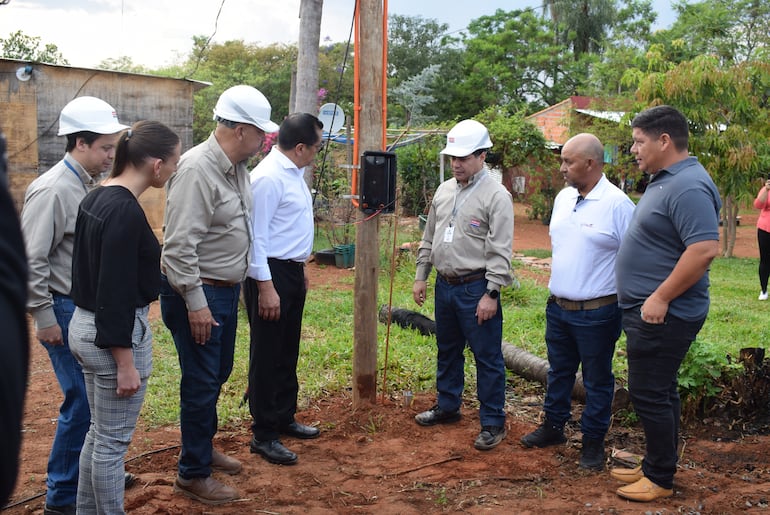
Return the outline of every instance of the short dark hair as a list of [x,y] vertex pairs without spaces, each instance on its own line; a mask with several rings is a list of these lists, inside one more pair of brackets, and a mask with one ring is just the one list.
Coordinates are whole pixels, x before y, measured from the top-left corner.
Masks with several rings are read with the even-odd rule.
[[70,152],[75,149],[77,143],[77,139],[82,138],[89,147],[96,139],[104,135],[89,131],[81,131],[66,135],[67,141],[66,152]]
[[301,143],[307,145],[314,145],[320,142],[317,134],[316,129],[323,129],[323,123],[314,115],[307,113],[293,113],[286,117],[280,125],[278,136],[278,146],[283,150],[289,150]]
[[635,116],[631,123],[631,128],[638,128],[646,134],[658,138],[664,133],[668,134],[673,142],[676,149],[680,151],[687,150],[688,146],[689,130],[687,119],[683,114],[672,106],[665,105],[661,105],[646,109]]
[[121,132],[115,150],[115,157],[110,177],[116,177],[122,174],[129,163],[135,167],[140,167],[146,159],[151,158],[164,160],[172,156],[180,140],[179,136],[164,124],[156,121],[138,121],[129,129]]

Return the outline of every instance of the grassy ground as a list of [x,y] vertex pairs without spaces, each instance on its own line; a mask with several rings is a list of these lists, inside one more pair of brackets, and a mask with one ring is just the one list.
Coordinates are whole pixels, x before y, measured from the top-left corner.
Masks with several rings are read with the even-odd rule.
[[[719,258],[712,265],[711,312],[683,370],[685,387],[694,390],[701,388],[727,365],[726,354],[736,358],[741,347],[761,346],[767,338],[769,304],[756,301],[756,259]],[[348,280],[351,288],[323,287],[309,290],[303,325],[303,341],[298,368],[300,383],[300,408],[319,396],[348,388],[351,383],[353,352],[353,275]],[[435,340],[393,325],[388,346],[388,393],[404,390],[421,391],[434,389],[435,376]],[[548,291],[533,280],[521,278],[519,287],[504,289],[501,297],[504,311],[504,340],[540,356],[545,356],[544,331],[544,307]],[[155,325],[154,367],[143,412],[144,421],[155,426],[178,421],[178,401],[179,367],[172,339],[160,320]],[[248,323],[243,312],[239,324],[234,370],[220,397],[219,408],[220,423],[237,422],[249,418],[248,407],[239,405],[246,387],[248,363]],[[418,309],[410,297],[415,263],[411,256],[402,257],[394,278],[393,306]],[[384,255],[377,305],[387,304],[390,285],[389,258]],[[386,325],[379,324],[379,366],[378,389],[382,388],[381,383],[385,352]],[[623,353],[626,339],[621,336],[614,365],[617,377],[625,377],[626,363]],[[467,392],[475,392],[475,375],[472,357],[468,354],[466,365]],[[419,311],[432,319],[433,305],[430,298]]]

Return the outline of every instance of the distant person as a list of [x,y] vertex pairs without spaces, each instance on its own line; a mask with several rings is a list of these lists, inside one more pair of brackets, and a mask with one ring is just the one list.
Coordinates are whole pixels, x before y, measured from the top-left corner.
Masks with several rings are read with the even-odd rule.
[[754,208],[761,210],[757,222],[757,234],[759,253],[760,255],[758,272],[761,289],[758,300],[763,301],[768,299],[768,293],[767,288],[770,275],[770,202],[768,202],[768,193],[770,190],[770,178],[765,181],[762,188],[760,189],[754,202]]
[[709,307],[709,266],[719,252],[719,215],[721,203],[717,189],[707,172],[696,158],[688,154],[688,121],[674,107],[663,105],[650,108],[640,113],[632,120],[633,142],[631,149],[641,170],[651,175],[646,191],[639,201],[617,256],[616,277],[620,305],[623,310],[623,327],[627,335],[628,386],[630,397],[645,432],[646,450],[641,466],[631,469],[612,469],[611,477],[630,484],[617,490],[618,495],[627,499],[645,502],[671,496],[676,469],[680,414],[680,401],[677,378],[679,367],[706,319]]
[[305,168],[312,164],[322,144],[322,124],[314,115],[296,112],[282,121],[278,134],[278,143],[251,173],[252,212],[251,216],[254,233],[247,279],[244,284],[245,301],[251,330],[248,399],[253,422],[250,449],[271,463],[289,465],[297,462],[297,455],[282,444],[280,435],[303,439],[317,438],[320,433],[318,428],[302,424],[295,419],[299,387],[296,370],[299,353],[303,312],[308,285],[304,264],[312,251],[314,222],[311,194],[303,178]]
[[563,427],[571,416],[571,396],[578,368],[582,367],[582,377],[587,400],[581,416],[582,447],[579,465],[583,469],[603,470],[605,465],[604,439],[609,428],[615,381],[611,366],[616,342],[621,333],[622,312],[618,305],[614,272],[616,255],[634,209],[634,203],[603,175],[604,150],[600,140],[591,134],[582,133],[568,140],[561,150],[561,171],[568,186],[556,196],[549,226],[552,251],[552,260],[546,316],[546,338],[549,365],[547,387],[544,405],[545,419],[538,429],[520,438],[525,447],[544,447],[565,442]]
[[418,249],[417,266],[412,298],[422,307],[426,297],[427,280],[433,267],[438,271],[435,286],[435,311],[437,346],[437,402],[432,408],[415,416],[416,423],[423,426],[455,422],[461,418],[460,409],[464,384],[464,350],[467,344],[473,353],[476,361],[481,430],[473,445],[479,450],[491,450],[505,438],[505,398],[506,372],[501,349],[503,316],[499,296],[501,288],[512,283],[511,264],[514,219],[511,195],[503,186],[490,178],[484,162],[492,142],[485,126],[475,120],[462,120],[447,133],[447,146],[440,152],[451,157],[453,177],[439,186],[432,200],[422,240]]
[[36,336],[46,349],[64,397],[60,410],[47,468],[45,515],[74,514],[78,481],[78,463],[82,445],[89,426],[90,414],[81,367],[71,354],[68,341],[68,328],[75,306],[70,296],[75,226],[79,204],[89,191],[97,186],[100,176],[112,167],[117,133],[128,127],[119,122],[115,109],[103,100],[88,95],[70,101],[60,112],[58,135],[68,138],[64,158],[30,184],[27,189],[21,219],[29,266],[29,291],[28,308],[35,322]]
[[160,246],[137,198],[150,187],[161,188],[176,169],[181,150],[179,137],[165,125],[151,121],[140,121],[121,134],[116,147],[114,167],[105,185],[89,193],[80,204],[74,240],[71,296],[76,306],[69,328],[70,350],[82,367],[92,419],[80,456],[77,510],[78,515],[124,513],[125,457],[143,402],[152,365],[152,332],[148,318],[149,304],[158,298],[160,287]]
[[236,490],[211,477],[212,469],[235,475],[241,471],[241,462],[213,448],[213,438],[217,431],[217,402],[222,387],[230,376],[233,365],[241,281],[245,280],[249,257],[249,247],[252,236],[250,215],[251,197],[246,161],[261,149],[266,132],[275,132],[279,127],[270,120],[271,106],[262,93],[250,86],[240,85],[228,89],[221,94],[214,109],[215,129],[207,140],[182,155],[178,170],[168,183],[164,226],[163,271],[160,302],[163,320],[173,336],[182,373],[180,387],[180,416],[182,445],[174,491],[207,504],[222,504],[239,498]]
[[22,440],[21,433],[24,410],[24,399],[28,374],[29,350],[27,320],[25,315],[27,294],[27,265],[22,234],[13,201],[9,192],[6,162],[6,139],[0,130],[0,323],[4,334],[0,341],[0,423],[0,507],[4,506],[12,493],[18,475],[19,455]]

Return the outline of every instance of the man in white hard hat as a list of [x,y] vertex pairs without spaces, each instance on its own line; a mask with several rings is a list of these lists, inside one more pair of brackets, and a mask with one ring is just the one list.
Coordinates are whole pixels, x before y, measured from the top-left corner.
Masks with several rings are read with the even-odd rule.
[[206,141],[189,150],[182,156],[176,174],[168,181],[162,260],[163,273],[160,300],[163,319],[172,334],[178,354],[182,374],[180,388],[180,416],[182,440],[175,491],[204,503],[214,505],[238,499],[236,490],[213,478],[212,469],[236,475],[242,470],[240,462],[215,450],[211,442],[217,430],[216,405],[221,388],[232,372],[240,290],[240,283],[246,278],[251,231],[250,215],[251,195],[246,161],[261,149],[265,134],[277,131],[279,126],[270,120],[271,106],[263,94],[252,86],[238,85],[223,92],[214,108],[215,130]]
[[467,343],[475,357],[477,370],[477,392],[479,401],[481,430],[473,445],[479,450],[489,450],[497,446],[506,435],[504,410],[506,375],[501,348],[503,319],[499,296],[501,287],[512,284],[511,263],[513,235],[513,208],[511,195],[503,186],[490,178],[484,163],[488,150],[492,145],[486,126],[474,120],[463,120],[447,133],[447,144],[441,153],[450,156],[454,177],[441,184],[433,197],[423,237],[419,247],[413,294],[415,302],[421,306],[425,301],[428,277],[432,267],[436,267],[435,300],[435,313],[438,354],[437,359],[437,403],[431,408],[415,416],[416,423],[423,426],[455,422],[461,419],[460,409],[464,384],[464,349]]
[[67,137],[66,153],[63,159],[31,183],[27,189],[21,219],[29,267],[29,289],[28,308],[35,322],[36,336],[48,351],[54,371],[64,396],[48,464],[45,515],[74,514],[78,479],[79,456],[90,422],[90,414],[81,367],[70,352],[68,341],[68,326],[75,307],[69,295],[71,287],[71,266],[75,226],[79,203],[88,191],[96,186],[100,175],[112,168],[117,133],[128,127],[119,122],[115,109],[104,100],[84,95],[69,102],[60,113],[58,135]]

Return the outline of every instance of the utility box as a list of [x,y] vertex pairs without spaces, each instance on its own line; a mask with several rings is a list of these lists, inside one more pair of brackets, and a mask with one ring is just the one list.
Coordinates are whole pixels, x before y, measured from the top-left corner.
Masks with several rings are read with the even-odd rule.
[[361,162],[359,184],[359,203],[361,211],[368,214],[377,212],[384,213],[391,213],[395,211],[396,184],[396,176],[397,170],[395,152],[365,151]]

